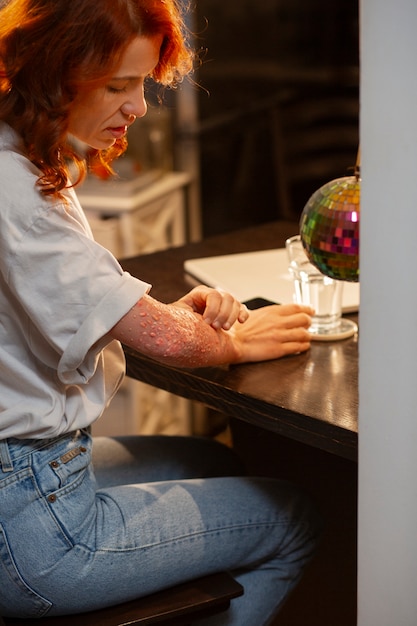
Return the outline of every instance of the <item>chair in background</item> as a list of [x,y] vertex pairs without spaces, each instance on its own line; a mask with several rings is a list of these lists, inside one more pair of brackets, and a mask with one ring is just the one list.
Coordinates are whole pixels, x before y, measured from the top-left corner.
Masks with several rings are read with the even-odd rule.
[[219,220],[224,231],[247,226],[253,221],[286,220],[297,222],[306,203],[313,192],[329,180],[350,174],[350,167],[354,168],[359,142],[359,97],[355,74],[342,77],[329,70],[319,76],[316,82],[309,82],[306,76],[284,77],[273,94],[246,100],[237,108],[220,114],[200,123],[199,129],[202,152],[207,168],[211,160],[216,160],[216,168],[212,172],[211,189],[203,186],[207,203],[211,193],[218,186],[218,195],[204,218],[206,228],[212,232]]
[[356,88],[337,89],[327,85],[326,88],[304,89],[294,89],[291,95],[270,111],[270,117],[276,193],[281,219],[298,220],[309,198],[319,187],[333,179],[345,176],[353,175],[359,143],[359,100]]

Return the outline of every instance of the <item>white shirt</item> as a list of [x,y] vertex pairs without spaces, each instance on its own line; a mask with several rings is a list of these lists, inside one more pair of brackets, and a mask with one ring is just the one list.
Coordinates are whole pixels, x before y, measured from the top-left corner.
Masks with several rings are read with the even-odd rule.
[[65,193],[69,203],[45,197],[36,185],[40,171],[19,151],[20,138],[8,125],[0,122],[0,437],[45,438],[88,426],[100,416],[120,384],[125,372],[124,354],[119,343],[110,339],[106,334],[150,288],[150,284],[141,281],[124,272],[112,254],[94,241],[87,221],[74,192],[70,189]]

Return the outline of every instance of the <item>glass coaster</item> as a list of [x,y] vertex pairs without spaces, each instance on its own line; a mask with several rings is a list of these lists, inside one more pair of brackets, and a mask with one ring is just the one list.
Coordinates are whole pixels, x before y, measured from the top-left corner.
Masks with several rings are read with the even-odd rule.
[[356,323],[348,319],[342,318],[337,326],[323,332],[317,333],[311,331],[311,339],[315,341],[333,341],[340,340],[348,338],[352,336],[358,332],[358,327]]

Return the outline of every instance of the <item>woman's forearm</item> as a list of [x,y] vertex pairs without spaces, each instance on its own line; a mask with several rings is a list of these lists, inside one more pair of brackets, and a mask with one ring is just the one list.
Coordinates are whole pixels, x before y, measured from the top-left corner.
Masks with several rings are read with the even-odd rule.
[[[199,299],[194,293],[191,304],[187,304],[188,297],[171,305],[162,304],[149,296],[144,296],[115,326],[110,333],[112,337],[150,357],[170,365],[182,367],[204,367],[235,363],[250,362],[274,359],[309,350],[311,337],[308,331],[313,311],[309,307],[293,304],[268,306],[246,314],[244,323],[239,323],[238,306],[232,317],[235,321],[229,330],[214,328],[202,315],[203,305],[195,306]],[[226,309],[225,317],[230,308],[230,304]]]
[[115,326],[110,333],[112,337],[117,339],[126,345],[152,358],[162,361],[167,364],[182,367],[203,367],[235,362],[239,360],[240,356],[232,336],[228,331],[214,329],[211,325],[204,322],[201,315],[184,308],[163,304],[148,296],[143,297]]

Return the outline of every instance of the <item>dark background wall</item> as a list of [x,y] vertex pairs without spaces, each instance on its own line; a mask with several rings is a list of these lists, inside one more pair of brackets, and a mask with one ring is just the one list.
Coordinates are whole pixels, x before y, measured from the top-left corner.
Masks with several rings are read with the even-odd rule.
[[333,178],[350,174],[355,163],[358,144],[358,91],[359,81],[358,26],[358,3],[353,0],[196,0],[195,24],[196,44],[204,50],[198,76],[199,139],[202,205],[204,236],[279,218],[290,218],[296,222],[309,196],[322,184]]

